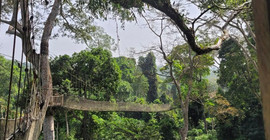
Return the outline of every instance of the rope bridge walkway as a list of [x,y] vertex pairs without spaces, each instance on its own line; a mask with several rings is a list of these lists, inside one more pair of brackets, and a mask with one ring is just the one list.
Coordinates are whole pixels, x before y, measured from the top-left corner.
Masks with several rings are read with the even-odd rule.
[[120,111],[127,112],[162,112],[172,110],[177,108],[178,107],[170,104],[141,104],[137,103],[121,102],[98,101],[90,100],[86,99],[82,97],[70,96],[59,95],[57,96],[52,96],[50,101],[49,104],[51,106],[60,106],[69,109],[73,110],[90,111],[109,111],[122,112]]
[[[8,136],[13,135],[11,134],[15,131],[13,131],[14,127],[13,129],[15,123],[15,119],[8,119],[7,133],[6,131],[7,135]],[[0,118],[0,129],[1,127],[0,132],[0,137],[3,138],[4,136],[4,129],[2,129],[6,127],[5,126],[6,118]]]
[[[62,107],[73,110],[90,111],[101,111],[106,112],[110,111],[121,112],[162,112],[169,111],[177,108],[177,106],[176,105],[166,104],[141,104],[137,103],[119,102],[99,101],[89,100],[82,97],[71,96],[57,95],[55,96],[51,96],[49,104],[50,107]],[[19,120],[19,124],[16,124],[16,119],[9,119],[7,124],[9,125],[5,126],[6,119],[1,117],[0,122],[0,137],[4,137],[4,131],[6,134],[6,139],[14,139],[15,134],[19,132],[25,131],[30,122],[34,120],[34,118],[28,118],[31,116],[27,114],[23,114],[25,115],[20,119]],[[7,127],[6,133],[3,128],[4,128]],[[14,132],[14,127],[16,125],[16,128]]]

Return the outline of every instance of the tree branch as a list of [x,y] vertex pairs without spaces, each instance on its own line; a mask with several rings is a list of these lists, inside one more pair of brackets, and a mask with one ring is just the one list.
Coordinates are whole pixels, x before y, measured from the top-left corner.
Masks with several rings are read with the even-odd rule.
[[256,46],[251,43],[248,38],[247,35],[246,35],[244,30],[241,26],[241,24],[240,26],[237,22],[236,25],[230,24],[229,25],[235,28],[240,31],[240,32],[243,36],[248,45],[249,45],[255,50],[256,50]]
[[[185,22],[185,20],[184,16],[179,13],[178,11],[173,8],[170,2],[170,0],[142,0],[143,3],[147,4],[160,11],[167,15],[178,27],[183,33],[184,34],[186,39],[187,39],[187,42],[193,51],[197,53],[197,55],[199,55],[207,53],[212,51],[213,50],[218,50],[219,48],[219,46],[217,45],[221,44],[220,42],[216,45],[214,45],[210,47],[201,48],[196,44],[195,35],[193,28],[188,28]],[[230,21],[231,21],[238,15],[245,5],[250,3],[250,1],[244,3],[237,8],[236,14],[233,14],[233,15],[224,25],[222,29],[225,34],[227,32],[224,32],[224,31]],[[119,3],[120,2],[117,0],[111,0],[111,2],[113,2],[118,3],[121,5],[124,3]],[[138,6],[138,5],[139,4],[135,2],[137,5],[131,6],[129,6],[129,8]],[[224,37],[229,37],[226,35],[224,35]],[[219,41],[223,41],[223,36],[222,39]]]
[[256,71],[258,71],[258,67],[257,64],[251,57],[247,51],[243,46],[244,45],[241,45],[239,41],[232,37],[230,38],[236,43],[237,43],[238,46],[242,49],[243,53],[246,58],[246,60],[250,60],[252,63]]
[[[14,35],[15,33],[15,29],[13,28],[9,28],[12,26],[10,26],[6,32],[7,34],[11,34]],[[17,32],[16,31],[16,36],[22,39],[23,37],[21,33]]]
[[211,9],[213,8],[211,7],[209,8],[204,11],[195,19],[194,20],[192,23],[192,28],[195,32],[194,27],[194,26],[197,20],[198,20],[207,12]]
[[60,3],[61,0],[55,0],[53,6],[52,10],[47,19],[44,27],[43,33],[41,39],[41,55],[48,55],[49,51],[48,50],[48,43],[52,32],[53,26],[54,28],[54,23],[56,19],[57,14],[58,15]]
[[177,90],[179,97],[180,103],[182,108],[184,108],[184,105],[183,100],[181,94],[181,89],[180,84],[176,79],[173,73],[173,69],[172,64],[174,63],[170,60],[168,58],[163,48],[163,44],[162,37],[163,30],[167,27],[163,28],[163,23],[161,19],[161,30],[159,35],[156,31],[153,30],[153,29],[150,25],[147,19],[145,18],[144,18],[148,25],[148,26],[153,33],[159,38],[160,46],[161,47],[159,47],[163,56],[164,60],[168,63],[169,67],[169,72],[170,76],[172,79],[177,89]]
[[250,33],[252,38],[253,38],[253,40],[255,43],[256,45],[256,36],[249,24],[246,22],[248,21],[246,21],[243,19],[242,19],[245,23],[249,32]]
[[[15,25],[15,22],[14,24],[15,20],[13,23],[13,21],[9,21],[2,19],[0,19],[0,22],[10,25],[12,27],[16,26]],[[23,32],[21,24],[20,25],[17,21],[17,29],[21,34]]]

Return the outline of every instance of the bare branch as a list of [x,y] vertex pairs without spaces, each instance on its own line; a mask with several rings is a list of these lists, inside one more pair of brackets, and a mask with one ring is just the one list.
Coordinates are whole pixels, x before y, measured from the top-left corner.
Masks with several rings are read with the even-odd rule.
[[[5,32],[8,34],[10,34],[15,35],[15,29],[11,28],[10,28]],[[17,32],[16,32],[16,36],[22,39],[23,37],[21,33]],[[11,27],[11,26],[10,25],[10,27]]]
[[214,62],[219,65],[221,64],[215,59],[214,58]]
[[[15,22],[14,24],[15,20],[13,23],[13,21],[9,21],[1,19],[0,18],[0,22],[10,25],[12,27],[16,26],[15,25]],[[17,21],[17,27],[16,27],[19,32],[22,33],[23,32],[21,24],[20,25]]]
[[258,71],[258,67],[257,64],[253,59],[252,57],[251,59],[251,57],[247,51],[243,46],[244,45],[241,45],[239,41],[232,37],[230,38],[234,40],[234,42],[236,42],[239,47],[241,47],[242,50],[244,55],[246,58],[246,60],[250,60],[254,66],[254,67],[256,70],[257,71]]
[[253,38],[253,42],[254,40],[256,45],[256,36],[252,29],[248,23],[248,22],[243,19],[242,19],[245,23],[249,32],[250,33],[252,38]]
[[155,32],[157,31],[154,31],[149,22],[143,14],[142,15],[142,16],[145,20],[146,21],[149,28],[156,36],[158,36],[160,35]]
[[160,49],[164,59],[168,64],[169,66],[169,72],[171,79],[172,77],[173,82],[175,85],[177,89],[179,97],[180,103],[182,108],[184,108],[184,104],[181,93],[181,89],[180,84],[176,79],[173,73],[173,65],[172,67],[173,62],[170,60],[168,58],[163,48],[162,34],[164,29],[163,27],[163,23],[161,20],[161,30],[159,35],[155,30],[154,32],[154,30],[150,25],[146,18],[144,18],[146,21],[148,25],[148,26],[153,33],[159,38],[160,44]]
[[248,44],[249,45],[255,50],[256,50],[256,46],[252,44],[245,33],[244,28],[243,30],[242,26],[237,23],[235,24],[237,25],[229,24],[229,25],[239,30],[240,32],[243,36],[245,40]]
[[164,74],[158,73],[156,73],[157,75],[162,76],[169,78],[171,77],[169,76]]
[[199,19],[207,12],[211,9],[213,8],[211,7],[209,8],[208,8],[199,15],[192,23],[192,28],[195,32],[194,27],[194,26],[197,20]]
[[212,20],[213,20],[217,17],[214,17],[208,20],[204,20],[206,21],[200,25],[198,25],[194,31],[196,33],[199,28],[205,26],[206,24],[210,24]]
[[151,51],[155,51],[159,53],[163,53],[161,51],[154,47],[151,47],[151,48],[141,51],[137,52],[133,52],[133,54],[138,55],[139,54],[143,54],[147,53]]
[[214,48],[219,49],[224,40],[228,39],[229,37],[229,35],[226,29],[225,31],[224,29],[223,34],[219,39],[217,43],[209,47],[210,48]]

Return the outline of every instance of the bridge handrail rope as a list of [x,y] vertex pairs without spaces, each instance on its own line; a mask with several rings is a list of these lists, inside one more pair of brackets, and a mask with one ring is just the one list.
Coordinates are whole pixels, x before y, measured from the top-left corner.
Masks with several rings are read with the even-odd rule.
[[62,94],[60,95],[55,95],[51,96],[49,104],[49,106],[62,106],[64,102],[64,95]]
[[16,106],[15,120],[14,125],[14,140],[16,136],[17,135],[15,135],[17,123],[18,110],[19,104],[20,95],[21,89],[21,83],[22,73],[22,69],[23,55],[24,47],[22,47],[21,57],[20,68],[19,66],[20,70],[19,76],[18,87],[17,98],[15,106]]
[[[26,88],[26,76],[24,76],[24,81],[23,81],[23,89],[22,89],[22,95],[25,96],[25,88]],[[19,121],[19,128],[21,126],[21,123],[22,121],[21,121],[21,118],[22,118],[22,107],[20,108],[20,117],[19,118],[20,118],[20,121]],[[26,108],[26,106],[24,108]],[[20,129],[20,128],[19,129]]]
[[14,30],[15,30],[14,34],[13,45],[12,60],[11,68],[10,79],[9,87],[8,100],[7,109],[6,120],[5,124],[4,139],[6,138],[7,127],[8,121],[9,111],[10,103],[11,93],[12,85],[13,73],[14,59],[15,53],[16,43],[17,27],[17,23],[18,9],[18,5],[19,1],[17,0],[15,0],[16,5],[15,10],[15,21]]

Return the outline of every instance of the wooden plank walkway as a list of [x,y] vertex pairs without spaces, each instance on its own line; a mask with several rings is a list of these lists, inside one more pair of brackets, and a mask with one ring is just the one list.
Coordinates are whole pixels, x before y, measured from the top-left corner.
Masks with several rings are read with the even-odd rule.
[[99,101],[89,100],[81,97],[69,96],[57,95],[59,96],[52,96],[49,105],[52,106],[60,106],[65,108],[74,110],[91,111],[101,111],[106,112],[110,111],[121,112],[163,112],[172,110],[177,108],[178,107],[170,104],[142,104],[136,103],[120,102],[112,103],[114,102],[104,101]]

